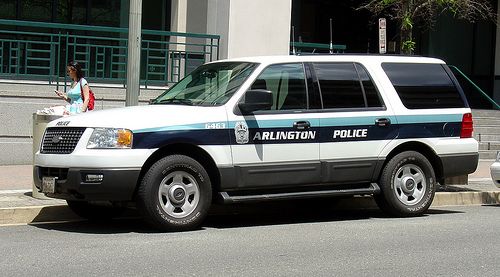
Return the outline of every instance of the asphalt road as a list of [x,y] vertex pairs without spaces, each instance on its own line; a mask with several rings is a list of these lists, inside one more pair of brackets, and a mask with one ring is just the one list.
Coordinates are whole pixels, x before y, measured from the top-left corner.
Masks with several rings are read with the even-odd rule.
[[145,276],[385,276],[497,276],[500,271],[500,206],[482,206],[452,207],[435,210],[424,216],[413,218],[390,218],[377,211],[331,211],[317,212],[314,205],[298,205],[284,209],[266,205],[255,211],[210,216],[201,230],[181,233],[159,233],[147,227],[139,219],[121,219],[105,223],[76,222],[0,227],[0,271],[2,276]]

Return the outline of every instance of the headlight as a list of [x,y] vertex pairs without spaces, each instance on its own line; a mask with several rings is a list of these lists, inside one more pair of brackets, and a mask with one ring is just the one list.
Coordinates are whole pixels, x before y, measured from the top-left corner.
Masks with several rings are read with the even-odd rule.
[[101,128],[95,128],[88,142],[87,147],[91,149],[108,148],[131,148],[132,144],[133,135],[131,131],[126,129]]

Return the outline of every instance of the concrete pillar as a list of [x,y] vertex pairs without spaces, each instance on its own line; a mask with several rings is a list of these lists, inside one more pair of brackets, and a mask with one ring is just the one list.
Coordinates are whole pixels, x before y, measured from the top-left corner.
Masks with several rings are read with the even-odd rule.
[[291,12],[291,0],[254,0],[250,1],[244,0],[208,0],[207,13],[207,33],[221,35],[220,48],[220,58],[233,58],[247,56],[270,55],[289,55]]
[[[500,103],[500,29],[497,25],[496,32],[496,38],[495,59],[495,67],[494,86],[493,99],[498,103]],[[497,14],[497,22],[500,22],[500,1],[498,1]]]
[[228,57],[228,42],[229,32],[230,10],[230,0],[208,0],[207,13],[207,34],[213,34],[220,35],[219,48],[219,58],[223,59]]
[[140,73],[141,36],[141,30],[142,8],[142,0],[130,0],[129,26],[128,47],[127,77],[126,100],[126,106],[133,106],[138,105]]
[[[179,32],[184,33],[188,30],[186,29],[187,23],[187,13],[188,1],[184,0],[172,0],[171,5],[171,30],[169,31],[175,32]],[[185,51],[185,45],[186,41],[185,37],[173,36],[171,39],[171,44],[170,49],[180,51]],[[197,20],[196,18],[192,20]]]

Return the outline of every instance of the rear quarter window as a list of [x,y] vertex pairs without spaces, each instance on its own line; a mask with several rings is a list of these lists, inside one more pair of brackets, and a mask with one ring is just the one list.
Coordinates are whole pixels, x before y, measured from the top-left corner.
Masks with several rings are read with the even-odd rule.
[[443,65],[439,64],[396,63],[382,63],[382,67],[393,85],[401,100],[405,107],[409,109],[455,108],[466,107],[466,104],[455,84],[448,74]]

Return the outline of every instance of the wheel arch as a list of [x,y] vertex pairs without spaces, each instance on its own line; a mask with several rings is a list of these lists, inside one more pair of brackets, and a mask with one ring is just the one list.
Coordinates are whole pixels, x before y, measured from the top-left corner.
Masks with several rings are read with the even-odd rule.
[[220,174],[215,162],[211,156],[203,149],[198,146],[192,144],[184,143],[176,143],[174,144],[170,144],[160,148],[153,153],[146,161],[142,167],[139,176],[134,193],[134,198],[136,197],[138,188],[142,179],[151,166],[156,162],[161,159],[167,156],[174,155],[184,155],[194,159],[202,165],[205,169],[210,178],[213,193],[214,192],[218,191],[220,186]]
[[441,180],[443,175],[443,168],[442,161],[434,150],[428,145],[422,142],[414,141],[409,142],[405,142],[399,145],[390,152],[386,157],[384,162],[380,168],[378,175],[375,179],[379,180],[383,169],[390,160],[395,156],[400,153],[407,151],[415,151],[425,156],[431,164],[432,166],[437,180]]

